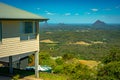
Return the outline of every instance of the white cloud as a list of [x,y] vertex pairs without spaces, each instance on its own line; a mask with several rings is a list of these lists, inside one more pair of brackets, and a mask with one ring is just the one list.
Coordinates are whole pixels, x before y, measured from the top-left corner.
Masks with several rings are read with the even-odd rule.
[[120,8],[120,5],[117,6],[115,8],[119,9],[117,8]]
[[54,15],[54,13],[47,12],[46,14],[49,15]]
[[92,14],[88,12],[87,14],[90,15],[88,14]]
[[95,8],[94,8],[90,10],[93,10],[91,11],[97,12],[99,10]]
[[72,14],[70,13],[65,13],[65,16],[70,16]]
[[40,10],[40,8],[35,8],[38,10]]
[[75,13],[76,16],[80,15],[78,14],[80,13]]
[[54,15],[56,13],[48,12],[50,11],[46,11],[44,12],[48,15]]

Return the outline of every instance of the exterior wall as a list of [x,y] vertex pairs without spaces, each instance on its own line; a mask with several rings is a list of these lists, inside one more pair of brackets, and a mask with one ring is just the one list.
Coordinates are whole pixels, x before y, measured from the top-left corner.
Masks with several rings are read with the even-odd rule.
[[21,36],[20,31],[20,23],[23,21],[2,21],[2,42],[0,44],[0,57],[12,56],[13,55],[21,54],[35,51],[39,51],[39,22],[37,22],[37,38],[35,39],[30,40],[20,41],[20,34]]

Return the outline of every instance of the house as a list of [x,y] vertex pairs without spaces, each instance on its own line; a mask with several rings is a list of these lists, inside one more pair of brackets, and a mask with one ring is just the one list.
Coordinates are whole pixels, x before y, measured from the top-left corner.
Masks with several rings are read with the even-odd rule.
[[[11,6],[3,3],[0,3],[0,60],[9,62],[9,69],[10,73],[13,73],[13,60],[14,62],[16,57],[17,58],[19,62],[22,58],[29,56],[27,55],[34,54],[35,56],[35,74],[37,78],[39,76],[38,71],[38,67],[39,59],[38,55],[39,51],[39,22],[43,21],[47,21],[48,19],[34,14],[17,8]],[[5,59],[7,56],[7,60]]]

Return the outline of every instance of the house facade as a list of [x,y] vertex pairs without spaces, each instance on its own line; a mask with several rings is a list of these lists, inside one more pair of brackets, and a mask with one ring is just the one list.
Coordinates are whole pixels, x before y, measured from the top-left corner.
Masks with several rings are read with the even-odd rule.
[[[12,56],[13,57],[16,55],[20,55],[24,54],[23,55],[31,53],[35,54],[35,59],[36,63],[35,61],[36,71],[36,76],[38,76],[37,74],[38,70],[37,72],[38,61],[39,45],[39,22],[43,21],[47,21],[48,19],[42,17],[26,11],[13,7],[3,3],[0,3],[0,58],[8,57],[9,59],[10,72],[14,71],[12,69],[12,64],[13,66],[12,62],[13,60]],[[20,59],[23,57],[18,57],[18,59]]]

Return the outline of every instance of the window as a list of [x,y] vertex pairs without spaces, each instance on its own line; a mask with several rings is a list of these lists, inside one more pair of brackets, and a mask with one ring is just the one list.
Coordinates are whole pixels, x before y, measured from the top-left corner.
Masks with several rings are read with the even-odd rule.
[[0,42],[2,42],[2,22],[0,22]]
[[33,33],[33,23],[31,22],[25,22],[25,33]]
[[20,35],[20,40],[27,40],[36,39],[36,34],[37,30],[36,32],[36,27],[34,22],[24,22],[22,23],[21,24],[20,29],[21,37]]

